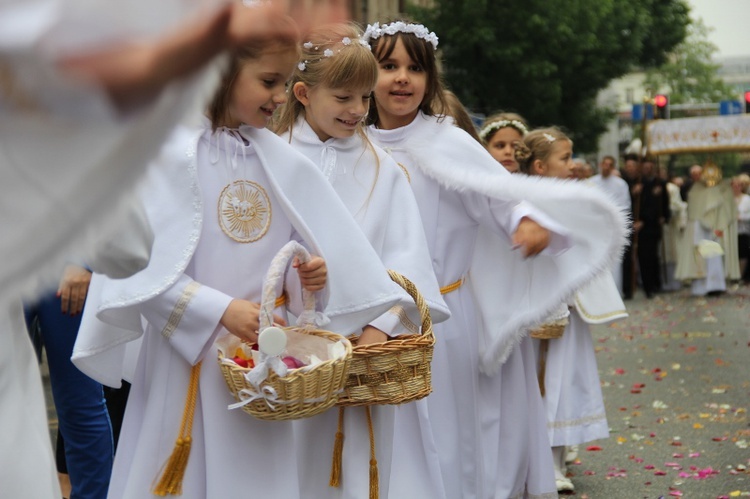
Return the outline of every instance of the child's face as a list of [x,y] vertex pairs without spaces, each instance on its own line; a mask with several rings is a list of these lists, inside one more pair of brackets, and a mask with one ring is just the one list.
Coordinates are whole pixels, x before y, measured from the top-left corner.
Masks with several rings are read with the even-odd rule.
[[558,138],[552,146],[550,154],[546,161],[538,165],[536,174],[543,175],[549,177],[553,177],[562,179],[573,178],[574,174],[574,163],[572,159],[572,143],[568,140]]
[[241,124],[245,124],[257,128],[265,127],[276,109],[286,101],[285,85],[293,70],[297,60],[296,52],[289,50],[265,51],[259,58],[249,59],[243,62],[231,91],[231,98],[228,108],[226,127],[235,128]]
[[294,89],[296,96],[305,107],[305,118],[322,142],[332,138],[344,138],[351,137],[356,131],[368,111],[372,92],[372,88],[359,88],[335,89],[322,85],[310,87],[301,82],[297,82]]
[[427,84],[427,74],[407,53],[402,41],[398,38],[393,51],[389,57],[379,62],[379,78],[374,92],[379,118],[378,126],[385,129],[392,129],[407,125],[413,121],[424,98]]
[[515,173],[519,171],[519,165],[515,158],[515,152],[518,145],[522,139],[522,135],[517,129],[507,126],[496,131],[491,138],[487,145],[487,148],[491,155],[507,169],[511,173]]

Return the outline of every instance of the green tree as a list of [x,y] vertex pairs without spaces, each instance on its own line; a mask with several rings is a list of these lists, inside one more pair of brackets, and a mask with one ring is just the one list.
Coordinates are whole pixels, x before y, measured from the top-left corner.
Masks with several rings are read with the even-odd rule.
[[477,112],[490,113],[501,109],[520,112],[533,126],[558,125],[566,128],[576,142],[576,149],[581,152],[595,151],[598,137],[605,129],[612,112],[595,106],[596,95],[612,80],[630,71],[636,66],[662,63],[667,53],[684,39],[689,10],[684,0],[505,0],[501,2],[484,0],[436,0],[433,9],[413,9],[412,14],[426,23],[439,35],[447,83],[469,108]]
[[705,26],[702,20],[698,19],[689,25],[686,39],[675,48],[665,63],[648,71],[645,83],[646,87],[670,93],[670,103],[711,103],[726,99],[736,98],[734,90],[720,79],[717,72],[721,65],[712,62],[712,57],[718,50],[716,46],[707,39],[712,29]]

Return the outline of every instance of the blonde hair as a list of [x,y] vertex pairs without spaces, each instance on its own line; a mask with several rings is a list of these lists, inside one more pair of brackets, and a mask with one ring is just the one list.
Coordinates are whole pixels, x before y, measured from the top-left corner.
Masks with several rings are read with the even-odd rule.
[[222,76],[219,86],[208,106],[207,113],[214,131],[225,123],[235,82],[245,61],[258,59],[268,52],[283,52],[288,51],[298,53],[296,42],[278,39],[246,45],[235,50],[230,55],[230,61]]
[[[301,82],[310,87],[323,86],[335,89],[357,89],[361,88],[370,89],[375,87],[378,77],[378,69],[377,62],[368,47],[360,43],[361,31],[355,25],[343,23],[323,26],[312,31],[303,45],[299,64],[295,69],[288,85],[287,99],[273,125],[274,132],[281,133],[292,130],[295,121],[304,111],[304,106],[295,96],[293,88],[296,83]],[[357,132],[365,138],[362,125]]]
[[[302,45],[302,50],[299,65],[295,68],[287,89],[287,100],[271,127],[278,135],[289,131],[289,141],[291,142],[294,124],[305,108],[294,93],[294,85],[300,82],[311,88],[321,85],[333,89],[373,89],[377,82],[379,72],[377,62],[368,46],[360,43],[362,33],[356,25],[348,23],[341,23],[321,26],[312,31]],[[357,133],[362,139],[366,148],[374,155],[376,172],[370,194],[374,191],[379,174],[380,160],[365,131],[364,120],[357,126]],[[369,195],[363,207],[368,205]]]
[[519,163],[521,171],[527,174],[533,174],[532,167],[535,160],[539,160],[543,163],[547,161],[552,151],[552,148],[555,142],[565,140],[572,144],[572,140],[561,130],[556,127],[548,127],[531,131],[524,137],[523,142],[518,145],[515,153],[516,161]]

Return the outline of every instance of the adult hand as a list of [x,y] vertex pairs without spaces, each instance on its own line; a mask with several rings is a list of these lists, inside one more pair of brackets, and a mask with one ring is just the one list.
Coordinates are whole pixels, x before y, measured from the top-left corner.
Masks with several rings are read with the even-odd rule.
[[61,312],[64,314],[75,315],[81,312],[84,306],[91,278],[91,272],[82,267],[74,265],[67,265],[64,270],[63,275],[60,281],[56,296],[61,299]]
[[320,24],[347,20],[348,16],[345,2],[341,0],[292,0],[289,5],[285,0],[268,0],[248,8],[238,1],[229,2],[207,15],[191,18],[157,40],[134,40],[88,53],[69,56],[58,62],[61,68],[75,77],[94,82],[104,88],[116,106],[121,110],[137,107],[150,101],[171,81],[188,76],[203,66],[221,51],[250,43],[278,38],[296,41],[311,29]]
[[[258,333],[260,326],[259,318],[260,310],[260,304],[241,299],[233,299],[225,311],[219,323],[230,333],[238,337],[251,343],[256,343],[258,338]],[[274,323],[282,326],[286,326],[286,321],[275,314],[272,319]]]

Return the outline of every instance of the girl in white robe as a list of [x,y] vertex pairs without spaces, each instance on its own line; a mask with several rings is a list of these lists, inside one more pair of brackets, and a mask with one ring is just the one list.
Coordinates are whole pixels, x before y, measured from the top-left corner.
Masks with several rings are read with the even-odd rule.
[[[592,338],[589,323],[604,323],[628,316],[610,271],[605,269],[600,276],[565,302],[563,309],[570,308],[568,321],[561,338],[534,340],[540,362],[540,373],[548,424],[549,440],[552,449],[556,483],[558,491],[574,491],[574,485],[566,475],[566,446],[573,446],[608,437],[609,433]],[[558,128],[547,128],[533,131],[526,136],[519,152],[524,158],[521,163],[521,170],[528,174],[563,179],[575,179],[572,143]]]
[[[318,165],[387,267],[404,275],[414,283],[427,302],[434,324],[447,319],[449,312],[441,296],[428,251],[418,207],[404,171],[380,148],[371,144],[364,133],[363,122],[368,110],[370,97],[378,75],[377,63],[369,48],[360,43],[360,31],[353,26],[342,24],[328,26],[312,32],[303,46],[302,63],[295,71],[290,84],[289,98],[282,111],[277,128],[283,138]],[[314,456],[331,455],[337,429],[337,411],[333,410],[321,415],[293,423],[298,439],[306,444],[298,456],[303,498],[336,497],[356,498],[366,496],[368,489],[370,452],[364,407],[346,408],[344,423],[344,443],[340,487],[334,490],[328,486],[331,462]],[[399,444],[393,441],[394,406],[372,406],[376,455],[379,469],[379,491],[382,497],[408,497],[405,493],[389,487],[388,478],[392,452],[398,452]],[[387,313],[371,322],[359,338],[358,344],[377,343],[405,332],[416,333],[420,319],[413,309],[405,314],[403,307],[395,307]]]
[[[598,194],[578,189],[554,191],[535,182],[506,174],[484,148],[467,134],[453,126],[450,119],[432,116],[442,95],[435,58],[438,37],[421,25],[398,22],[369,26],[366,35],[379,62],[380,74],[370,115],[370,136],[408,170],[421,214],[434,269],[452,314],[450,319],[436,327],[437,342],[433,364],[433,393],[426,400],[397,409],[396,438],[403,451],[395,455],[391,470],[391,487],[398,482],[401,491],[411,486],[411,497],[513,497],[527,493],[529,455],[522,449],[509,450],[507,456],[520,464],[509,491],[494,482],[495,469],[485,469],[482,448],[484,436],[480,428],[479,399],[480,368],[488,375],[496,375],[529,326],[544,317],[558,302],[609,264],[610,255],[617,252],[623,243],[624,219]],[[497,240],[479,256],[473,253],[479,227],[495,232]],[[528,432],[526,406],[508,407],[516,411],[517,435]],[[554,485],[545,487],[540,480],[538,496],[555,497]],[[568,265],[574,261],[587,261],[592,266],[584,268]],[[521,202],[525,197],[534,202],[545,214]],[[586,213],[605,212],[604,220],[594,220]],[[511,250],[512,244],[523,248],[523,252]],[[571,196],[564,203],[559,194]],[[485,482],[485,474],[494,476]]]
[[[142,194],[156,238],[149,267],[127,279],[115,280],[95,276],[73,359],[82,371],[106,384],[117,387],[121,378],[126,342],[143,337],[124,421],[108,497],[113,498],[153,497],[153,487],[173,449],[183,415],[190,376],[199,373],[192,431],[192,446],[181,486],[184,499],[245,496],[297,498],[301,496],[295,459],[297,451],[290,422],[256,420],[240,410],[227,410],[234,400],[225,383],[216,360],[215,340],[228,332],[253,342],[257,337],[258,311],[263,277],[275,253],[290,240],[302,240],[312,252],[326,258],[330,298],[325,290],[318,292],[318,307],[332,319],[325,329],[347,334],[388,310],[406,295],[388,278],[383,265],[316,167],[264,127],[276,107],[285,101],[285,84],[297,60],[297,46],[272,42],[236,53],[209,111],[213,121],[176,129],[149,172]],[[301,283],[311,290],[321,289],[320,257],[298,267]],[[290,309],[299,316],[300,285],[290,275],[283,290],[290,294]],[[284,311],[277,308],[276,322],[283,322]]]

